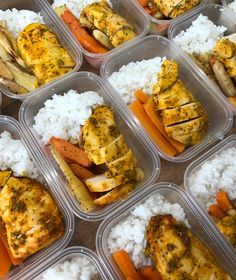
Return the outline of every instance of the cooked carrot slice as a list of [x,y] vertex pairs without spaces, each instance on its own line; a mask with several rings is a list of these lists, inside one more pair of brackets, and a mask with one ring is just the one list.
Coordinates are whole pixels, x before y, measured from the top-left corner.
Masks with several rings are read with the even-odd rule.
[[155,269],[153,267],[145,266],[146,267],[142,267],[139,271],[139,274],[146,280],[162,280],[162,278],[159,272]]
[[236,106],[236,97],[228,97],[228,99],[233,106]]
[[217,193],[216,198],[217,204],[220,209],[224,212],[225,212],[233,208],[233,206],[226,192],[222,190],[221,190]]
[[69,165],[74,174],[80,178],[80,179],[85,180],[93,177],[96,176],[95,174],[85,168],[84,168],[78,164],[74,163],[70,164]]
[[9,271],[11,266],[12,266],[12,262],[10,256],[9,256],[7,251],[2,241],[0,239],[0,277],[5,277]]
[[151,0],[138,0],[139,2],[142,6],[143,7],[145,7],[149,4],[147,3]]
[[137,90],[134,94],[134,95],[140,102],[144,104],[147,103],[148,99],[149,101],[150,96],[146,94],[143,90],[139,89],[141,90]]
[[223,211],[215,204],[214,204],[210,206],[208,212],[210,215],[216,218],[221,220],[222,219],[226,216],[225,215]]

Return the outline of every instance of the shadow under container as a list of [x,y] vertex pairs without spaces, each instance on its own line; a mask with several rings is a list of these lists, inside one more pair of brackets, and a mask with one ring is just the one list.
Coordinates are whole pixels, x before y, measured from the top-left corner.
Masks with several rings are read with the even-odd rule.
[[118,50],[123,50],[132,42],[134,42],[143,37],[148,33],[149,29],[149,24],[148,20],[132,1],[122,0],[110,0],[111,3],[115,12],[124,18],[134,27],[134,31],[136,32],[137,36],[133,39],[103,54],[98,54],[92,53],[86,50],[75,38],[69,29],[63,21],[59,18],[50,5],[53,5],[53,0],[43,0],[44,3],[51,15],[57,18],[58,23],[66,30],[66,32],[70,33],[71,37],[74,37],[74,40],[77,45],[77,49],[81,51],[88,62],[93,68],[98,69],[100,66],[103,60],[112,54],[117,53]]
[[206,5],[208,1],[206,0],[202,0],[199,5],[190,10],[183,14],[173,19],[158,19],[148,14],[141,5],[138,0],[132,0],[134,3],[142,13],[148,20],[150,25],[149,34],[165,36],[167,33],[169,27],[172,23],[176,22],[176,20],[184,17],[187,15],[191,16],[195,11],[197,11]]
[[[125,50],[107,59],[101,66],[101,75],[110,85],[113,89],[113,98],[119,100],[130,119],[132,119],[134,123],[144,136],[146,136],[153,145],[156,153],[158,153],[162,158],[175,163],[188,161],[199,154],[211,144],[220,139],[222,139],[232,126],[232,114],[229,110],[227,104],[220,91],[210,83],[202,73],[195,66],[189,57],[181,51],[181,49],[168,39],[160,36],[152,35],[142,39]],[[122,99],[119,94],[111,85],[108,79],[112,73],[118,71],[122,66],[132,62],[155,58],[156,57],[165,57],[169,59],[173,59],[179,64],[179,78],[184,84],[188,90],[192,92],[192,93],[205,109],[208,115],[209,125],[206,135],[200,143],[187,148],[180,154],[174,157],[172,157],[161,151],[159,147],[154,142],[138,120],[131,111]]]
[[187,193],[203,212],[205,216],[207,216],[212,233],[213,232],[220,237],[224,241],[225,247],[228,247],[234,261],[236,264],[236,248],[234,248],[226,238],[218,229],[213,219],[208,213],[207,209],[201,206],[197,199],[191,190],[191,185],[190,183],[191,177],[195,173],[201,168],[204,163],[214,158],[219,154],[224,151],[230,148],[236,148],[236,135],[231,135],[223,140],[221,143],[219,143],[207,152],[205,153],[200,157],[191,163],[188,167],[185,172],[184,179],[184,185]]
[[70,190],[66,179],[51,153],[33,128],[34,121],[34,117],[43,106],[46,100],[51,99],[54,94],[62,95],[72,89],[80,93],[88,91],[95,91],[104,99],[104,103],[112,108],[119,130],[124,137],[127,144],[134,154],[138,162],[138,166],[144,171],[144,179],[140,182],[138,182],[136,188],[125,200],[131,197],[142,189],[145,189],[147,184],[155,182],[160,173],[160,161],[158,155],[155,154],[150,144],[134,126],[130,121],[129,118],[117,102],[113,98],[110,89],[102,79],[93,73],[87,72],[81,72],[68,76],[66,82],[61,81],[47,91],[45,90],[42,95],[29,98],[22,104],[19,116],[20,120],[30,137],[34,139],[34,142],[42,156],[48,163],[53,170],[52,173],[53,178],[57,178],[60,182],[61,187],[59,191],[65,196],[73,212],[82,219],[91,221],[103,219],[120,205],[124,201],[120,201],[106,206],[102,208],[98,208],[90,213],[85,213],[81,208],[78,202]]
[[79,246],[73,246],[75,247],[70,247],[56,253],[52,256],[46,260],[35,269],[28,274],[26,275],[27,279],[32,280],[30,279],[38,280],[42,279],[42,275],[50,268],[51,268],[56,265],[62,263],[75,257],[87,257],[96,268],[100,277],[99,280],[105,280],[110,279],[108,273],[101,262],[98,257],[94,252],[87,248]]
[[[68,73],[76,72],[80,68],[82,64],[83,59],[82,54],[76,47],[76,45],[70,35],[58,25],[56,20],[49,16],[47,10],[44,5],[43,1],[37,0],[0,0],[0,10],[4,10],[16,8],[18,10],[29,10],[42,15],[46,26],[47,26],[53,31],[57,38],[59,43],[66,49],[71,57],[75,61],[75,66],[73,70]],[[25,94],[16,94],[12,92],[6,87],[0,84],[0,90],[6,95],[11,98],[18,99],[22,101],[30,96],[34,96],[41,93],[41,91],[56,83],[61,79],[65,79],[69,73],[57,78],[44,85],[43,85],[36,89]]]
[[[236,32],[236,24],[235,26],[236,18],[236,13],[235,13],[228,8],[223,7],[219,5],[209,4],[193,14],[177,20],[176,22],[172,24],[168,30],[168,38],[174,42],[174,39],[180,32],[185,31],[190,27],[193,21],[197,19],[197,17],[201,14],[208,17],[215,25],[219,26],[224,25],[227,29],[225,33],[226,36],[232,34]],[[227,103],[228,106],[233,113],[235,116],[236,114],[236,106],[233,106],[228,100],[221,90],[217,90],[222,93],[221,94]],[[219,87],[215,86],[215,85],[198,66],[193,60],[192,60],[199,72],[203,73],[212,85],[214,87],[219,89]]]
[[198,209],[184,191],[183,191],[176,185],[171,183],[164,182],[149,186],[146,191],[141,192],[128,203],[125,204],[114,213],[105,219],[101,224],[97,232],[96,239],[96,246],[99,256],[104,263],[106,267],[110,272],[114,280],[125,280],[125,279],[109,251],[107,241],[112,228],[129,216],[135,207],[144,202],[151,196],[157,194],[162,195],[169,203],[177,203],[183,208],[186,220],[187,219],[190,226],[190,231],[210,250],[219,266],[235,279],[236,269],[233,262],[228,254],[228,248],[223,248],[220,239],[213,238],[209,232],[207,225],[207,219],[203,219],[198,213]]
[[65,248],[71,239],[74,231],[74,218],[72,213],[65,202],[60,195],[56,194],[54,190],[58,189],[58,185],[48,174],[50,170],[44,169],[44,163],[38,161],[35,149],[32,149],[32,143],[30,143],[31,140],[23,133],[22,126],[14,119],[10,117],[6,116],[0,115],[0,133],[6,131],[10,132],[13,139],[20,139],[24,145],[27,151],[34,162],[35,166],[38,168],[41,178],[46,189],[52,196],[56,203],[62,215],[65,227],[65,232],[63,236],[58,240],[49,246],[41,250],[29,257],[20,265],[13,268],[9,273],[5,279],[17,280],[21,280],[28,279],[24,277],[28,272],[34,269],[39,265],[46,259],[49,258],[57,252]]

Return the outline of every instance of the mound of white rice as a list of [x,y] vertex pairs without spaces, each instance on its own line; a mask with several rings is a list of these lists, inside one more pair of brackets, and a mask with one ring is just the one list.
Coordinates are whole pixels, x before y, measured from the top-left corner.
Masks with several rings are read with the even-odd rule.
[[41,108],[38,113],[34,118],[35,123],[33,127],[36,131],[42,138],[42,140],[47,144],[52,136],[56,137],[73,142],[77,142],[81,127],[90,116],[92,114],[92,110],[96,105],[100,105],[104,104],[103,98],[97,93],[92,91],[88,91],[80,94],[74,90],[70,90],[62,95],[53,95],[52,99],[48,100],[44,103],[44,107]]
[[25,27],[31,23],[37,22],[45,24],[44,23],[43,17],[39,14],[41,13],[36,13],[32,11],[28,10],[18,10],[14,8],[12,10],[8,9],[4,11],[0,9],[0,20],[4,20],[7,22],[7,26],[9,30],[15,38],[17,38],[20,31],[24,29]]
[[[53,5],[52,3],[52,8],[55,8],[64,5],[66,5],[69,10],[78,18],[80,17],[80,14],[82,11],[86,6],[91,4],[95,2],[100,2],[100,0],[54,0]],[[108,4],[112,7],[112,4],[110,0],[106,0]]]
[[112,228],[108,238],[108,247],[111,254],[119,250],[124,249],[129,255],[136,268],[140,268],[140,267],[145,265],[149,265],[151,261],[143,254],[143,250],[145,247],[145,241],[146,227],[148,224],[151,217],[160,214],[172,214],[174,218],[178,221],[182,221],[188,226],[188,221],[186,220],[184,211],[181,206],[177,203],[173,204],[169,202],[162,196],[157,194],[151,196],[144,202],[136,206],[129,216],[119,222],[116,226]]
[[192,195],[196,198],[201,205],[207,209],[209,205],[215,203],[216,193],[221,189],[225,190],[231,199],[236,199],[236,148],[233,147],[223,151],[218,154],[212,158],[206,161],[196,172],[192,173],[189,179],[189,184]]
[[156,58],[135,62],[131,62],[128,64],[121,67],[118,72],[113,72],[109,79],[108,79],[111,84],[120,95],[126,104],[128,104],[134,101],[134,94],[137,90],[142,89],[148,94],[151,94],[153,89],[154,84],[156,84],[157,80],[157,75],[160,70],[163,59],[159,57],[154,57]]
[[236,12],[236,1],[234,1],[230,3],[228,5],[229,8]]
[[180,32],[173,40],[185,51],[190,54],[195,53],[193,52],[199,53],[203,53],[210,52],[214,48],[216,41],[222,37],[227,28],[223,26],[217,26],[210,20],[209,20],[207,16],[200,14],[197,19],[193,21],[191,26],[187,29]]
[[14,176],[18,177],[19,176],[24,176],[29,177],[34,179],[38,177],[38,172],[32,161],[29,156],[27,151],[24,146],[21,140],[11,138],[11,134],[7,131],[4,131],[4,132],[0,134],[0,170],[5,170],[9,169],[13,171],[14,175]]
[[102,278],[100,277],[97,269],[90,259],[84,256],[77,256],[70,259],[69,259],[62,263],[59,263],[54,266],[43,273],[41,277],[37,278],[37,280],[98,280]]

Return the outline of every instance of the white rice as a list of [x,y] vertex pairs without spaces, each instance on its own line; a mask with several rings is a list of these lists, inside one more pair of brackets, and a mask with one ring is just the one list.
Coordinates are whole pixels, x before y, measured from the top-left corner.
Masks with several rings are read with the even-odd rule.
[[[100,0],[54,0],[53,5],[52,3],[52,8],[55,8],[64,5],[66,5],[69,10],[78,18],[80,17],[80,14],[82,11],[86,6],[91,4],[95,2],[100,2]],[[106,0],[108,4],[112,7],[112,4],[110,0]]]
[[143,254],[143,250],[145,247],[145,241],[146,227],[148,224],[151,217],[158,214],[172,214],[174,218],[178,221],[182,221],[189,227],[184,211],[180,205],[176,203],[173,204],[169,202],[162,196],[157,194],[151,196],[144,202],[136,206],[132,212],[124,219],[120,221],[117,225],[112,228],[108,238],[108,247],[111,254],[119,250],[124,249],[129,255],[136,268],[140,268],[142,266],[151,264],[151,260]]
[[193,21],[191,26],[184,31],[183,29],[173,40],[185,51],[190,54],[194,53],[194,52],[198,53],[202,53],[211,52],[215,45],[216,41],[222,37],[224,33],[227,29],[225,26],[217,26],[210,20],[209,20],[207,16],[200,14],[197,19]]
[[69,140],[74,143],[77,142],[81,127],[90,116],[92,114],[92,110],[96,105],[100,105],[104,104],[103,98],[97,93],[92,91],[88,91],[80,94],[74,90],[70,90],[62,95],[53,95],[52,99],[48,100],[44,103],[44,107],[41,108],[38,113],[34,118],[35,123],[33,127],[36,131],[42,138],[42,140],[47,144],[51,137],[57,137],[65,140]]
[[216,193],[221,189],[225,190],[231,199],[236,199],[236,148],[232,147],[234,148],[229,148],[221,152],[212,158],[206,161],[196,172],[192,173],[189,179],[189,184],[191,192],[193,195],[206,210],[208,210],[208,206],[216,202],[215,201]]
[[97,269],[90,259],[84,256],[77,256],[70,259],[69,259],[62,263],[59,263],[54,266],[43,273],[41,277],[37,278],[37,280],[70,280],[98,280],[102,278],[100,277]]
[[30,158],[28,153],[23,144],[20,140],[11,138],[11,134],[7,131],[4,131],[4,132],[0,134],[0,170],[7,170],[9,169],[13,171],[14,176],[18,177],[21,176],[29,177],[33,179],[37,178],[38,176],[38,172],[35,166]]
[[154,57],[156,58],[135,62],[131,62],[128,64],[121,67],[118,72],[113,72],[109,79],[108,79],[111,84],[119,94],[127,105],[135,100],[134,94],[136,90],[142,89],[145,92],[150,95],[152,92],[154,84],[156,84],[157,80],[157,75],[160,70],[163,59],[159,57]]
[[4,20],[7,22],[7,26],[9,30],[16,39],[21,30],[22,30],[28,25],[35,22],[43,23],[44,25],[44,21],[43,18],[40,13],[36,13],[32,11],[28,10],[18,10],[14,8],[12,8],[14,9],[0,10],[0,20]]
[[236,1],[234,1],[230,3],[228,5],[229,8],[236,12]]

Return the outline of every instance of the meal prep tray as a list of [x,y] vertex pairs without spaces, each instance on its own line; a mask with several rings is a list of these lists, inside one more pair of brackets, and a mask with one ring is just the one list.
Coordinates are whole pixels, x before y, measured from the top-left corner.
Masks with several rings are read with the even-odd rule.
[[165,159],[176,163],[188,161],[201,152],[211,144],[217,140],[222,139],[232,126],[232,114],[229,110],[227,104],[220,91],[210,83],[202,73],[195,66],[186,54],[185,54],[171,41],[163,37],[152,35],[153,36],[148,36],[131,45],[124,50],[110,57],[104,61],[101,67],[101,76],[109,83],[108,79],[111,74],[119,70],[122,66],[132,62],[140,61],[144,59],[149,59],[159,56],[173,59],[179,64],[179,77],[185,85],[201,103],[207,112],[209,120],[209,125],[207,133],[200,144],[189,147],[182,153],[175,157],[171,157],[161,151],[159,147],[155,145],[151,138],[135,116],[132,113],[113,87],[113,99],[120,103],[126,113],[133,121],[139,131],[152,142],[156,153]]
[[236,279],[236,268],[232,260],[228,251],[228,247],[223,247],[220,238],[213,238],[207,226],[207,219],[202,219],[198,212],[198,207],[194,205],[191,199],[176,185],[169,183],[158,183],[153,186],[149,186],[146,192],[143,190],[128,203],[126,203],[115,212],[103,221],[98,230],[96,238],[96,245],[99,257],[101,258],[110,272],[114,280],[120,279],[125,280],[118,267],[115,263],[109,251],[107,243],[108,237],[111,230],[114,226],[130,214],[137,204],[145,201],[149,197],[154,194],[159,194],[163,196],[171,203],[178,203],[182,207],[191,228],[192,233],[201,240],[206,247],[208,247],[213,254],[217,263],[227,272],[232,276],[232,279]]
[[47,99],[49,99],[55,94],[62,94],[68,90],[73,89],[79,92],[84,92],[90,90],[98,92],[103,97],[106,104],[112,107],[118,126],[128,145],[130,147],[138,161],[138,166],[141,167],[144,172],[144,178],[141,182],[137,183],[137,189],[129,196],[131,197],[149,184],[153,183],[158,177],[160,173],[160,163],[158,155],[154,153],[151,145],[146,138],[144,138],[140,132],[135,130],[135,127],[124,110],[120,106],[119,102],[114,99],[110,89],[104,81],[93,73],[85,72],[81,72],[67,76],[67,81],[59,81],[56,85],[52,86],[47,90],[43,90],[43,94],[29,98],[23,103],[19,113],[19,118],[26,132],[32,140],[42,158],[45,158],[45,160],[50,167],[52,177],[60,183],[61,187],[59,191],[64,195],[74,213],[79,217],[86,220],[99,220],[103,219],[120,205],[122,201],[99,209],[90,213],[84,213],[81,209],[78,202],[66,186],[68,185],[64,175],[56,163],[51,154],[46,148],[44,144],[32,127],[34,121],[34,117]]
[[32,147],[32,143],[28,143],[31,141],[23,132],[22,126],[14,119],[10,117],[1,115],[0,118],[0,134],[4,131],[9,131],[14,139],[20,139],[23,143],[43,178],[46,187],[53,197],[59,208],[61,212],[64,219],[65,227],[65,232],[63,236],[57,241],[48,247],[38,252],[31,256],[18,267],[16,267],[8,273],[7,280],[9,276],[10,280],[23,280],[26,273],[33,270],[41,264],[45,259],[49,258],[57,252],[65,248],[71,239],[74,231],[74,219],[73,215],[69,209],[67,205],[59,194],[54,191],[58,189],[58,185],[56,181],[50,176],[42,161],[38,161],[35,150]]
[[[77,65],[74,68],[70,73],[75,72],[81,67],[83,59],[82,54],[76,47],[76,45],[68,32],[65,32],[64,29],[59,26],[53,16],[49,16],[46,8],[42,1],[38,0],[2,0],[0,3],[0,10],[3,10],[15,8],[19,10],[25,9],[33,11],[42,15],[44,19],[45,23],[56,35],[59,42],[69,53]],[[30,96],[33,96],[40,93],[43,90],[49,88],[47,87],[54,84],[58,81],[62,79],[66,79],[67,74],[61,77],[57,78],[49,83],[46,84],[34,90],[29,93],[23,94],[15,94],[11,92],[5,87],[2,85],[0,85],[0,89],[3,93],[9,97],[21,100],[23,100]]]
[[[114,11],[124,17],[130,24],[134,26],[134,30],[136,31],[137,35],[135,38],[127,42],[116,48],[115,48],[104,54],[95,54],[87,51],[77,42],[74,37],[74,41],[77,45],[77,49],[83,53],[85,58],[93,68],[99,68],[103,60],[112,54],[117,52],[119,50],[123,50],[132,42],[134,42],[143,37],[148,33],[149,29],[149,24],[148,20],[138,8],[134,5],[132,1],[122,0],[110,0],[113,6]],[[73,37],[68,27],[64,23],[56,14],[50,5],[53,3],[53,0],[42,0],[42,3],[51,15],[53,18],[57,18],[57,23],[66,31],[64,32],[70,33],[71,37]]]
[[[225,35],[229,35],[236,32],[236,24],[235,26],[236,19],[236,15],[233,11],[228,8],[223,7],[219,5],[209,4],[197,11],[196,11],[191,15],[186,15],[185,17],[178,19],[172,24],[170,26],[168,30],[168,38],[173,41],[175,36],[177,36],[182,30],[186,31],[185,30],[190,27],[193,21],[197,18],[200,13],[206,16],[216,25],[222,25],[226,27],[227,27],[227,29],[225,33]],[[226,101],[229,107],[232,111],[235,116],[236,114],[236,106],[234,106],[229,102],[224,94],[218,89],[218,93],[220,91],[223,97]],[[205,79],[208,79],[214,88],[218,88],[206,75],[196,64],[197,63],[193,62],[195,65],[194,67],[198,69],[198,71],[205,75]]]
[[209,226],[211,227],[211,231],[218,235],[223,240],[224,246],[224,247],[228,249],[233,258],[235,263],[236,263],[236,250],[221,233],[217,228],[214,221],[205,209],[201,207],[197,200],[194,196],[192,192],[191,192],[189,180],[192,174],[196,172],[205,162],[211,159],[216,155],[225,150],[232,147],[236,147],[236,135],[231,135],[205,153],[190,164],[186,170],[184,177],[184,185],[187,192],[195,204],[200,208],[201,208],[204,213],[204,215],[208,218],[209,222]]

